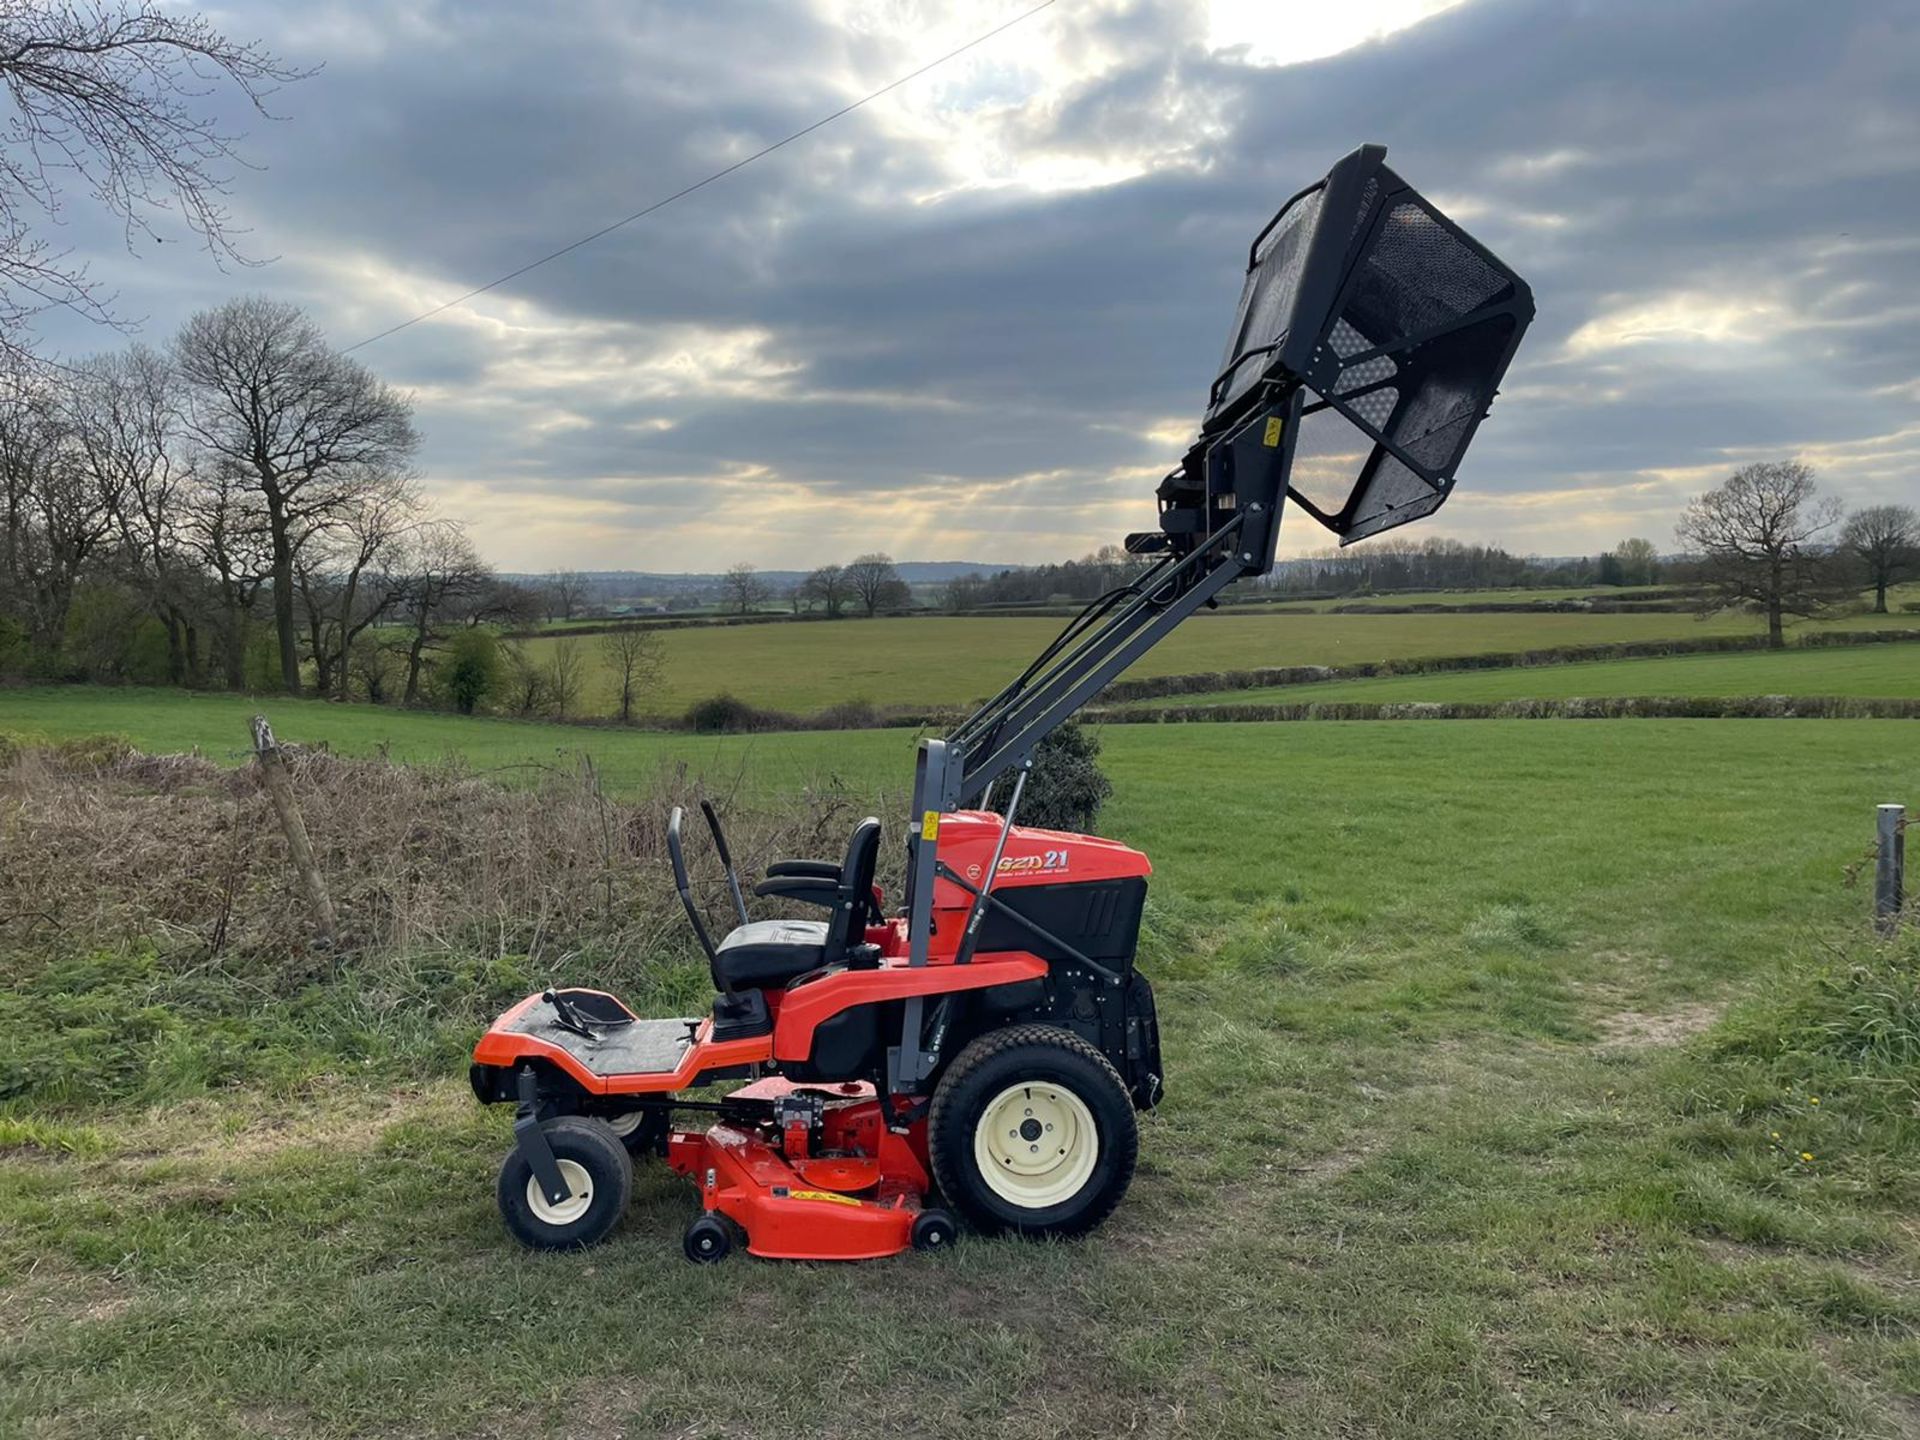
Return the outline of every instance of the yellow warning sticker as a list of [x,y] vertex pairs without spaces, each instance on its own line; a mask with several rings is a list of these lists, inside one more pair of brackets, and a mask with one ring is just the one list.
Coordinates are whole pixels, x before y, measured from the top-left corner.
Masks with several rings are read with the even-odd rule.
[[789,1198],[803,1200],[826,1201],[839,1204],[857,1206],[862,1202],[852,1196],[817,1190],[806,1190],[794,1189],[789,1192]]
[[1271,417],[1267,419],[1264,435],[1264,445],[1270,449],[1279,446],[1283,430],[1283,420],[1279,417]]
[[939,812],[934,810],[924,811],[922,826],[922,840],[931,842],[937,839],[939,824]]

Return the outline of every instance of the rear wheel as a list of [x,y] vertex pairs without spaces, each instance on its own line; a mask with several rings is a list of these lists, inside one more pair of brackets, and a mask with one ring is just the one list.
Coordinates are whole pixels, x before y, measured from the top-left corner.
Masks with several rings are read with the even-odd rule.
[[668,1126],[667,1111],[656,1107],[644,1107],[605,1117],[605,1121],[630,1155],[637,1159],[663,1153]]
[[547,1121],[541,1128],[570,1192],[564,1200],[550,1201],[518,1147],[503,1161],[497,1185],[497,1200],[506,1228],[521,1244],[540,1250],[566,1250],[587,1247],[602,1240],[620,1220],[631,1198],[632,1162],[620,1140],[604,1121],[576,1115]]
[[955,1059],[937,1087],[929,1115],[928,1141],[935,1177],[942,1194],[981,1230],[1070,1237],[1094,1228],[1110,1214],[1128,1189],[1138,1155],[1137,1119],[1125,1084],[1102,1054],[1076,1034],[1054,1027],[1027,1024],[989,1033],[976,1039]]

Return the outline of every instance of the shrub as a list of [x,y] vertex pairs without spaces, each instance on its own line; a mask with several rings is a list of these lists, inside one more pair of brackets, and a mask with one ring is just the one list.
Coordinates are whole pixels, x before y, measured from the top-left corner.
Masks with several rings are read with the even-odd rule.
[[820,711],[809,718],[813,728],[825,730],[853,730],[879,728],[889,721],[870,701],[857,699],[839,702]]
[[1095,732],[1071,721],[1053,732],[1035,750],[1033,768],[1024,790],[1017,821],[1024,825],[1076,833],[1091,833],[1102,803],[1112,792],[1112,783],[1099,767],[1100,742]]
[[11,677],[24,672],[28,660],[26,633],[23,627],[12,619],[0,614],[0,677]]
[[502,673],[498,642],[490,631],[476,627],[463,630],[449,645],[443,671],[447,694],[461,714],[473,714],[478,706],[499,687]]
[[797,717],[783,712],[760,709],[727,692],[691,705],[684,716],[684,725],[696,733],[709,734],[762,732],[805,728]]

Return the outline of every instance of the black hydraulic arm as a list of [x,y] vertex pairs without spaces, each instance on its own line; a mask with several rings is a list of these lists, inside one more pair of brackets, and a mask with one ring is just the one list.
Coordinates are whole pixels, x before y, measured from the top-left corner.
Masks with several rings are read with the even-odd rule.
[[[1157,491],[1159,531],[1128,537],[1129,553],[1159,557],[1138,579],[1094,600],[1020,675],[944,738],[923,738],[917,754],[906,894],[911,964],[928,964],[940,816],[982,801],[995,780],[1028,762],[1041,741],[1195,612],[1212,605],[1232,582],[1272,571],[1282,507],[1288,498],[1347,544],[1431,515],[1440,508],[1534,311],[1531,291],[1520,277],[1385,164],[1385,149],[1364,144],[1287,202],[1255,236],[1221,371],[1210,387],[1197,441]],[[888,1082],[895,1093],[915,1094],[940,1060],[922,1032],[922,1000],[904,1000],[900,1044],[889,1051]],[[993,903],[988,883],[975,895],[978,914]],[[1297,451],[1301,485],[1291,483]]]
[[1024,673],[945,738],[950,759],[941,795],[927,798],[944,810],[976,803],[996,779],[1028,758],[1037,744],[1187,618],[1208,605],[1235,579],[1266,573],[1272,565],[1298,407],[1296,387],[1272,386],[1254,407],[1201,439],[1162,491],[1162,534],[1129,539],[1166,553],[1136,581],[1095,601]]

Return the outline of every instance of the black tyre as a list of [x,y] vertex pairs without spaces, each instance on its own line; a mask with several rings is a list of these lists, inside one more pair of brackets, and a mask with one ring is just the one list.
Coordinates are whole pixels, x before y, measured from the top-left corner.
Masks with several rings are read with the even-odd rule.
[[957,1227],[953,1217],[944,1210],[934,1209],[921,1212],[915,1219],[910,1229],[910,1239],[913,1250],[924,1252],[936,1252],[952,1248],[957,1236]]
[[690,1261],[701,1264],[717,1263],[728,1257],[735,1245],[734,1227],[718,1215],[708,1213],[697,1217],[688,1227],[683,1236],[683,1252]]
[[546,1122],[541,1129],[571,1190],[568,1199],[557,1204],[547,1199],[518,1147],[505,1158],[498,1178],[497,1201],[507,1230],[522,1244],[538,1250],[569,1250],[593,1245],[606,1237],[626,1211],[632,1191],[632,1161],[626,1150],[605,1121],[579,1116],[566,1116]]
[[669,1122],[667,1110],[656,1107],[643,1107],[603,1117],[630,1155],[638,1159],[664,1154]]
[[955,1058],[937,1086],[930,1110],[928,1140],[935,1179],[943,1196],[980,1230],[1069,1237],[1093,1229],[1112,1212],[1129,1187],[1138,1154],[1138,1128],[1132,1100],[1122,1079],[1100,1052],[1072,1032],[1044,1025],[1021,1025],[981,1035]]

